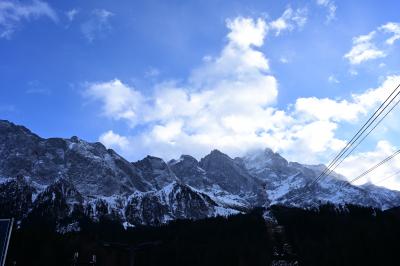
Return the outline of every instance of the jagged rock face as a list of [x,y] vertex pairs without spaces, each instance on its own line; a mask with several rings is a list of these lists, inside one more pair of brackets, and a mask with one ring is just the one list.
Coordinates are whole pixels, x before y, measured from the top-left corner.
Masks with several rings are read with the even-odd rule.
[[164,190],[166,198],[167,204],[172,207],[172,212],[175,218],[184,219],[188,217],[190,218],[197,219],[204,218],[209,216],[214,212],[213,208],[218,206],[208,195],[202,193],[198,193],[194,191],[189,187],[185,185],[177,184],[173,184],[172,189],[171,187]]
[[293,172],[291,167],[288,167],[289,165],[288,161],[278,154],[273,152],[272,150],[267,148],[268,149],[253,152],[248,154],[243,158],[243,162],[245,166],[250,172],[257,173],[262,173],[259,177],[267,177],[269,173],[282,174],[292,174]]
[[0,121],[0,215],[4,217],[12,216],[20,220],[27,220],[39,217],[57,221],[56,227],[62,232],[79,228],[76,222],[77,217],[87,217],[94,220],[106,218],[119,221],[125,225],[157,225],[171,220],[184,218],[197,219],[218,215],[226,215],[256,207],[280,204],[302,207],[316,206],[322,203],[331,202],[335,204],[349,203],[384,208],[388,208],[400,205],[400,193],[371,185],[366,185],[358,187],[349,185],[342,176],[334,174],[311,187],[306,185],[324,170],[324,165],[312,166],[289,162],[269,149],[252,152],[241,158],[232,159],[216,149],[199,161],[188,155],[183,155],[178,159],[166,163],[160,158],[149,156],[134,163],[130,163],[113,151],[106,149],[101,143],[89,143],[78,138],[64,139],[59,138],[43,139],[21,126],[17,126],[7,121]]
[[82,211],[83,198],[81,194],[77,191],[73,184],[69,180],[61,179],[50,185],[42,192],[38,195],[33,205],[32,210],[29,215],[40,217],[45,217],[46,219],[57,220],[61,220],[69,217],[73,212],[78,210]]
[[[167,222],[176,219],[198,219],[213,216],[218,213],[216,209],[218,206],[210,197],[205,194],[193,191],[190,187],[175,182],[156,192],[150,192],[143,194],[136,194],[131,197],[126,208],[126,213],[127,221],[133,224],[141,223],[155,225]],[[233,210],[231,213],[235,213]]]
[[167,221],[172,220],[172,216],[168,213],[168,207],[160,202],[158,197],[151,193],[150,195],[132,197],[128,203],[125,214],[129,223],[134,224],[139,224],[158,225]]
[[33,187],[28,184],[23,178],[14,179],[4,180],[0,185],[0,217],[7,217],[11,216],[19,220],[23,218],[29,212],[32,207],[32,198],[36,191]]
[[264,180],[268,197],[272,204],[279,204],[290,205],[300,207],[315,207],[321,204],[329,202],[337,204],[342,204],[351,203],[379,208],[388,208],[400,205],[400,192],[392,191],[374,186],[375,185],[357,187],[349,185],[342,176],[334,173],[312,186],[307,185],[313,180],[326,168],[322,165],[314,166],[306,166],[296,163],[288,163],[284,158],[268,149],[264,151],[259,151],[248,154],[242,159],[250,173],[260,179]]
[[[88,143],[76,137],[69,139],[52,138],[44,139],[32,133],[26,128],[18,126],[6,121],[0,121],[0,177],[5,177],[0,180],[0,200],[2,204],[1,211],[4,217],[12,216],[18,219],[38,217],[60,220],[65,220],[75,213],[89,217],[94,220],[109,218],[133,224],[156,224],[179,218],[198,218],[216,215],[220,211],[227,214],[235,210],[215,209],[216,204],[207,196],[193,190],[189,187],[178,183],[179,179],[162,159],[150,156],[135,163],[128,162],[112,150],[107,150],[101,143]],[[169,193],[165,191],[172,183],[174,188]]]
[[316,207],[319,205],[326,203],[331,203],[343,205],[350,202],[358,205],[376,207],[374,208],[386,209],[395,206],[399,206],[400,202],[399,198],[400,193],[396,192],[386,193],[385,192],[379,193],[375,192],[380,189],[375,186],[370,188],[351,186],[347,186],[343,181],[331,180],[326,180],[308,188],[301,187],[290,191],[284,194],[279,198],[276,201],[282,204],[287,205],[301,207]]
[[257,182],[247,171],[247,170],[239,166],[233,159],[217,150],[214,150],[208,155],[201,159],[199,166],[206,171],[209,178],[212,182],[218,185],[223,189],[227,191],[235,194],[239,194],[245,192],[252,191]]
[[123,197],[116,196],[111,198],[111,200],[108,198],[94,198],[91,200],[86,201],[84,207],[83,207],[85,215],[93,220],[99,220],[105,218],[118,221],[123,222],[125,221],[125,217],[124,213],[125,211],[127,198]]
[[177,181],[175,174],[171,171],[168,165],[160,158],[155,157],[151,156],[148,156],[142,160],[138,161],[133,164],[136,168],[144,180],[154,188],[158,190],[172,182]]
[[0,175],[8,177],[16,177],[17,175],[28,176],[38,183],[48,185],[52,183],[59,178],[68,177],[78,189],[80,191],[85,194],[100,194],[111,195],[115,193],[131,193],[136,190],[146,191],[151,189],[149,185],[138,175],[136,169],[131,164],[111,150],[107,150],[101,143],[89,143],[81,140],[76,137],[69,139],[52,138],[48,139],[43,139],[32,133],[27,129],[2,120],[0,123]]
[[189,155],[182,155],[179,160],[171,160],[168,164],[171,170],[172,170],[182,183],[189,185],[195,188],[202,189],[206,189],[212,186],[212,182],[208,179],[206,171],[199,166],[199,162],[193,157]]
[[236,211],[224,208],[215,203],[208,195],[195,191],[188,186],[174,182],[157,191],[143,192],[138,191],[128,197],[115,195],[110,197],[102,196],[92,197],[84,197],[75,187],[70,180],[60,179],[51,185],[36,190],[32,182],[23,178],[7,180],[0,185],[0,200],[2,204],[0,210],[2,217],[14,217],[19,220],[26,219],[44,220],[51,224],[56,223],[63,230],[75,222],[75,218],[85,216],[95,220],[106,218],[134,225],[158,225],[176,219],[198,219],[217,215],[238,213]]
[[6,121],[0,121],[0,175],[8,177],[16,177],[21,172],[29,172],[32,168],[32,162],[29,158],[36,157],[35,150],[41,140],[37,135],[32,134],[29,130],[24,127],[15,125]]
[[203,158],[199,163],[200,167],[206,171],[208,179],[214,184],[218,185],[223,190],[231,194],[239,196],[246,199],[247,202],[251,205],[262,206],[266,204],[267,200],[264,187],[266,185],[258,178],[253,177],[240,161],[233,159],[217,150],[215,150]]

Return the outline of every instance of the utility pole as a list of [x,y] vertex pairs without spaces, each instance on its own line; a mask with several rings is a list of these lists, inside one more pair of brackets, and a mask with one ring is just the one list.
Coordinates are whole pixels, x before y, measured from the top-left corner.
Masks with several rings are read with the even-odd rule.
[[72,262],[72,266],[76,266],[77,265],[79,256],[79,252],[75,252],[73,256]]
[[97,261],[96,255],[94,253],[91,258],[91,262],[90,260],[89,264],[95,266]]
[[10,219],[0,219],[0,249],[1,247],[0,254],[0,265],[3,266],[5,265],[8,249],[12,231],[14,221],[14,217]]

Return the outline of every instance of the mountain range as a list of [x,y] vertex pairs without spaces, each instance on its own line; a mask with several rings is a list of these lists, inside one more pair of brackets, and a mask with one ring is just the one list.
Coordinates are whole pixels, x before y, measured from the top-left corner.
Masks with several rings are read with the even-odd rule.
[[183,155],[179,158],[167,162],[160,158],[148,156],[137,162],[130,162],[111,149],[98,142],[91,143],[74,136],[68,139],[62,138],[42,138],[24,127],[5,120],[0,120],[0,217],[14,217],[20,222],[39,217],[56,221],[57,230],[61,232],[79,230],[78,218],[83,216],[93,220],[108,218],[121,222],[125,227],[141,225],[159,225],[175,219],[198,219],[221,215],[228,215],[246,211],[258,207],[268,207],[272,205],[284,205],[305,208],[316,207],[324,203],[343,204],[353,204],[384,209],[400,206],[400,192],[368,184],[360,186],[350,185],[344,177],[334,173],[312,186],[306,186],[325,169],[325,165],[305,165],[287,160],[270,149],[252,151],[241,157],[233,158],[215,149],[199,160],[189,155]]

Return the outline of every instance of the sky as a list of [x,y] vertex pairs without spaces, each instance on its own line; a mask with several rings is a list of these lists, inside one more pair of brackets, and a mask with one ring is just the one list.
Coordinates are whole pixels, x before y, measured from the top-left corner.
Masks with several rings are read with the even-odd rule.
[[[307,164],[328,163],[400,82],[400,22],[398,1],[349,1],[327,0],[292,1],[93,1],[46,1],[42,0],[24,1],[0,0],[0,117],[25,126],[42,137],[70,137],[75,135],[90,142],[100,141],[133,162],[149,154],[169,160],[186,153],[200,158],[216,148],[233,157],[258,149],[271,148],[289,160]],[[399,110],[395,109],[384,121],[336,171],[351,179],[388,156],[400,147],[398,135],[400,131]],[[387,177],[400,170],[400,158],[396,158],[360,180],[357,184],[369,182],[400,190],[400,179],[398,175]]]

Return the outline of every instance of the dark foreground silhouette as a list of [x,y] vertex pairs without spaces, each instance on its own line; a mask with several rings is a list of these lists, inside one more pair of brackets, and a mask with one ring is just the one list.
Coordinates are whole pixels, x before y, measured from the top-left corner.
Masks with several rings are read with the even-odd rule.
[[318,211],[310,211],[298,209],[274,206],[273,211],[279,222],[285,229],[286,237],[291,244],[299,259],[300,265],[400,265],[400,253],[398,249],[400,241],[400,208],[395,208],[385,211],[362,207],[349,205],[344,208],[338,208],[329,205],[321,206]]
[[[272,233],[278,225],[266,222],[262,216],[263,211],[258,209],[246,214],[237,215],[226,218],[220,217],[194,221],[182,220],[158,227],[138,227],[125,230],[122,226],[105,218],[95,223],[84,218],[80,220],[81,231],[62,234],[55,233],[55,225],[43,217],[37,217],[21,224],[19,229],[14,231],[11,241],[7,265],[11,265],[15,261],[17,265],[93,265],[92,255],[96,255],[96,265],[231,265],[269,265],[280,256],[282,260],[297,261],[299,265],[398,265],[400,258],[398,247],[400,239],[400,208],[384,211],[354,206],[339,208],[326,204],[318,210],[305,210],[278,206],[274,206],[270,209],[278,221],[279,227],[284,229],[278,237]],[[276,247],[283,244],[290,245],[293,254],[276,255]],[[78,255],[74,263],[74,255],[77,251]],[[280,238],[285,238],[284,244]]]

